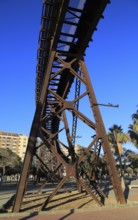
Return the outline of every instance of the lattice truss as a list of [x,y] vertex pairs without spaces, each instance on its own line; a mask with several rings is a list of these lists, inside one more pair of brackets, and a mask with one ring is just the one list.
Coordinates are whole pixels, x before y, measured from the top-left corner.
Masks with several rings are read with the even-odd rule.
[[[43,166],[47,171],[52,173],[52,177],[54,177],[57,182],[57,176],[63,177],[62,176],[63,169],[65,175],[57,187],[58,191],[67,179],[71,177],[75,178],[78,184],[80,184],[101,206],[101,203],[91,190],[92,187],[95,186],[94,180],[92,181],[83,168],[83,160],[85,157],[85,153],[91,151],[93,154],[91,165],[93,167],[99,156],[100,151],[101,147],[101,137],[96,133],[97,127],[96,123],[91,119],[94,118],[91,108],[94,104],[90,98],[90,93],[88,84],[90,84],[86,70],[84,62],[75,58],[68,62],[64,61],[68,58],[58,53],[57,52],[54,61],[54,70],[57,65],[58,69],[55,73],[52,68],[52,73],[49,81],[49,85],[47,91],[47,97],[46,101],[47,105],[47,111],[42,114],[39,130],[39,138],[44,144],[45,148],[47,148],[54,158],[52,159],[58,162],[56,168],[53,161],[53,170],[50,170],[49,165],[49,161],[46,165],[38,155],[37,157]],[[53,83],[55,80],[61,78],[61,74],[63,78],[64,77],[68,77],[68,75],[71,75],[77,83],[76,87],[81,85],[82,89],[75,90],[75,94],[73,99],[64,99],[63,94],[61,97],[59,94],[55,93]],[[76,121],[78,121],[79,130],[82,130],[82,136],[87,134],[86,141],[88,146],[85,146],[83,154],[79,155],[79,152],[75,152],[74,138],[74,134],[77,130]],[[88,110],[85,112],[89,112],[88,109],[89,107],[91,111],[91,117],[89,118],[84,112],[83,114],[83,109]],[[88,181],[83,182],[81,175],[83,171]],[[78,109],[78,101],[81,107],[81,103],[83,108],[82,110]],[[98,191],[96,187],[99,196],[103,196],[102,191]],[[49,124],[51,129],[53,131],[49,130]],[[89,188],[87,184],[92,186]],[[75,127],[74,124],[74,117],[75,119]],[[62,137],[65,141],[63,143]],[[93,168],[92,172],[96,170]],[[73,92],[72,88],[70,92]],[[50,126],[52,122],[53,126]],[[79,168],[80,172],[77,172]],[[66,150],[67,154],[64,153]],[[74,129],[72,132],[72,128]],[[92,185],[93,181],[94,185]]]
[[[44,174],[47,182],[50,179],[58,183],[57,186],[50,196],[42,204],[41,209],[44,210],[48,203],[65,184],[69,179],[73,179],[76,183],[76,188],[85,190],[101,207],[102,202],[106,196],[101,189],[98,183],[96,175],[101,149],[104,155],[111,180],[112,180],[114,190],[117,201],[125,204],[125,200],[120,183],[117,172],[100,112],[84,59],[84,54],[93,33],[105,7],[108,2],[107,0],[96,1],[84,0],[85,4],[75,8],[71,4],[72,1],[45,1],[44,3],[42,13],[42,26],[40,30],[39,42],[36,84],[36,110],[31,130],[23,168],[14,204],[13,211],[19,211],[25,191],[26,186],[33,157],[37,158],[37,171],[41,170]],[[87,152],[92,155],[90,160],[91,174],[88,174],[84,164]],[[77,144],[83,147],[83,151],[76,149]],[[42,186],[40,190],[46,186],[46,181]]]

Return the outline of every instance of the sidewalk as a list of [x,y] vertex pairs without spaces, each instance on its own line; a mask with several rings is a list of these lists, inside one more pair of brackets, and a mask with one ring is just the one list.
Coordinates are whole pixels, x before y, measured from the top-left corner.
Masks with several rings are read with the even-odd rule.
[[134,207],[130,207],[128,206],[124,207],[120,206],[121,207],[108,208],[110,207],[104,208],[98,208],[94,210],[93,209],[89,210],[78,211],[74,210],[65,211],[53,213],[53,214],[48,212],[38,213],[31,213],[33,214],[26,213],[8,214],[7,215],[5,214],[0,215],[0,220],[9,220],[7,219],[14,220],[25,220],[29,219],[34,220],[76,220],[100,220],[137,220],[138,218],[138,206]]

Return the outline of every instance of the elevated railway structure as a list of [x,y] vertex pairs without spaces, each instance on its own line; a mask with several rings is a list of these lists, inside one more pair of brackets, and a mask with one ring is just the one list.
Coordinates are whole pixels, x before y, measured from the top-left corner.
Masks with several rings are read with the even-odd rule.
[[[19,212],[25,192],[25,191],[34,154],[39,162],[39,166],[43,171],[53,176],[58,183],[55,189],[48,198],[47,197],[41,206],[41,210],[44,210],[47,205],[54,196],[62,187],[68,179],[73,178],[77,182],[78,189],[82,188],[102,207],[101,199],[105,196],[97,182],[96,177],[92,181],[83,167],[83,161],[87,152],[92,152],[93,158],[91,164],[92,168],[99,159],[101,149],[103,150],[107,166],[114,190],[117,202],[122,204],[126,203],[117,172],[115,164],[110,148],[104,125],[94,91],[84,59],[87,46],[88,47],[98,23],[103,16],[104,10],[109,2],[109,0],[44,0],[42,10],[41,25],[39,37],[39,45],[37,53],[36,82],[36,109],[31,129],[27,148],[21,175],[15,198],[13,208],[13,212]],[[88,128],[88,132],[91,138],[85,147],[83,154],[79,154],[75,149],[77,130],[83,130],[83,125]],[[55,162],[52,169],[45,158],[47,153],[46,148],[50,153],[53,161]],[[91,112],[91,116],[87,115],[86,111],[84,111],[86,99]],[[82,178],[80,170],[85,173],[85,180]],[[64,176],[60,173],[64,167]],[[80,103],[82,103],[83,109],[79,108]],[[41,155],[37,152],[41,151]],[[64,153],[66,149],[67,154]]]

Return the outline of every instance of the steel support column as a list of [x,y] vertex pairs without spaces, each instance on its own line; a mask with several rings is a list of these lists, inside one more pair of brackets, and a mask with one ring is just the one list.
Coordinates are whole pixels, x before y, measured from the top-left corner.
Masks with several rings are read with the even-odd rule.
[[48,84],[51,71],[52,65],[54,59],[55,51],[52,51],[49,59],[49,63],[47,67],[44,79],[44,82],[42,87],[39,101],[37,105],[33,121],[31,129],[27,147],[26,153],[23,166],[19,183],[17,190],[13,208],[13,212],[19,212],[21,204],[25,191],[29,173],[31,164],[32,163],[32,159],[35,152],[36,139],[38,135],[39,131],[40,122],[41,116],[43,112],[43,109],[47,92]]
[[92,86],[90,78],[88,73],[87,68],[84,61],[82,60],[80,60],[80,65],[82,68],[83,73],[87,83],[87,87],[91,104],[92,110],[94,114],[97,126],[97,128],[96,130],[99,137],[101,137],[102,141],[102,145],[104,152],[108,168],[111,180],[112,180],[114,190],[117,201],[121,203],[121,204],[126,203],[124,195],[122,190],[120,181],[118,175],[117,170],[115,166],[115,164],[111,151],[109,144],[109,143],[104,125],[101,115],[98,105],[95,105],[97,102],[93,87]]

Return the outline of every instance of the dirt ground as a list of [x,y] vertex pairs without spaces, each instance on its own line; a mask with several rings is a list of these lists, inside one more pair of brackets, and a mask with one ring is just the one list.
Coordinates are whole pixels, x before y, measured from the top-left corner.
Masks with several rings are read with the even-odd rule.
[[126,195],[127,199],[127,204],[121,205],[117,204],[115,197],[114,192],[112,188],[108,192],[108,198],[106,198],[102,207],[93,200],[91,196],[86,194],[86,192],[80,193],[76,190],[70,191],[60,192],[55,195],[43,212],[40,211],[42,205],[46,199],[52,193],[49,191],[44,191],[39,194],[32,193],[28,193],[24,199],[21,209],[21,213],[11,213],[11,206],[8,213],[0,214],[0,219],[20,220],[24,220],[28,219],[37,220],[37,219],[41,220],[45,219],[46,220],[60,220],[64,219],[71,220],[82,220],[80,219],[89,220],[93,219],[104,220],[110,220],[108,219],[115,220],[138,220],[138,188],[133,188],[127,191]]

